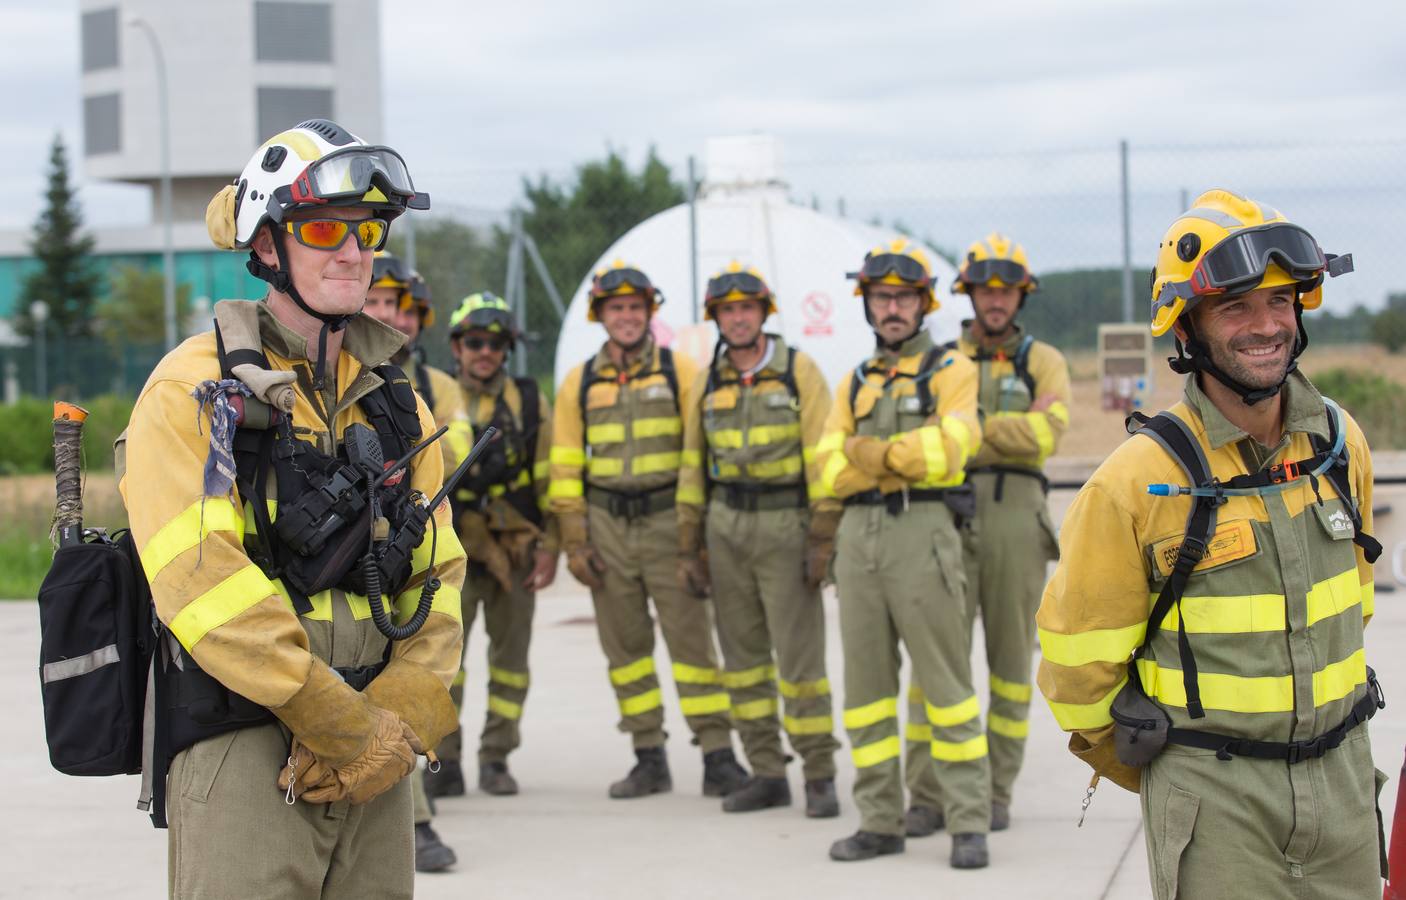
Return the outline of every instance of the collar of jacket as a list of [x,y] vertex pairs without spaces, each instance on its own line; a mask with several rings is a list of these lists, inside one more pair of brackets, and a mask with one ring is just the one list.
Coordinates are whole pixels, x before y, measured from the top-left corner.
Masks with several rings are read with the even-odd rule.
[[1023,327],[1017,323],[1012,323],[1011,333],[999,344],[992,348],[984,348],[975,335],[975,319],[967,319],[962,321],[962,333],[959,342],[959,347],[965,355],[974,358],[981,354],[993,355],[997,352],[1003,352],[1008,360],[1013,358],[1025,333]]
[[[772,345],[771,357],[766,364],[755,374],[759,376],[769,373],[778,376],[785,372],[791,351],[782,338],[775,334],[765,333],[766,338]],[[730,359],[726,351],[717,356],[715,368],[719,375],[725,377],[740,377],[740,373]]]
[[[1290,374],[1281,391],[1285,403],[1284,430],[1285,435],[1302,432],[1317,435],[1326,441],[1329,434],[1329,424],[1322,396],[1303,373],[1296,370]],[[1247,432],[1230,422],[1200,388],[1197,377],[1194,373],[1185,378],[1185,402],[1204,422],[1208,441],[1214,451],[1227,445],[1251,437]]]
[[[637,353],[627,359],[626,372],[633,375],[639,371],[647,362],[652,367],[656,365],[656,346],[652,334],[646,336]],[[598,351],[592,367],[593,371],[601,375],[613,376],[620,374],[609,352],[609,340]]]
[[462,387],[472,395],[479,394],[484,394],[495,397],[502,393],[507,379],[506,366],[502,366],[493,376],[486,380],[481,380],[465,372],[460,374],[459,381]]
[[909,357],[925,353],[934,346],[934,342],[929,331],[924,327],[902,344],[896,353],[882,347],[871,359],[872,364],[883,366],[889,366]]
[[[365,368],[373,368],[389,361],[405,344],[405,336],[397,330],[363,313],[359,313],[349,320],[344,332],[342,348]],[[266,303],[260,303],[258,308],[260,339],[266,349],[289,360],[306,360],[308,339],[277,320]]]

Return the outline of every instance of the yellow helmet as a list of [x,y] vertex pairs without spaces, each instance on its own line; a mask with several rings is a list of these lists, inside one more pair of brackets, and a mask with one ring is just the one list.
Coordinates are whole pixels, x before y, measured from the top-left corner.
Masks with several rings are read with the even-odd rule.
[[776,312],[775,297],[757,269],[734,260],[708,280],[705,291],[705,320],[714,320],[716,308],[725,304],[745,300],[759,300],[765,303],[764,318]]
[[401,298],[401,310],[414,309],[419,313],[422,328],[428,328],[434,325],[436,318],[435,310],[432,304],[430,291],[426,281],[418,271],[412,269],[409,274],[410,278],[407,291]]
[[400,304],[404,307],[411,303],[410,290],[412,273],[402,260],[386,250],[377,250],[373,258],[373,273],[369,288],[391,288],[401,292]]
[[662,295],[645,274],[636,267],[616,258],[609,265],[594,272],[589,292],[588,321],[598,322],[597,308],[599,303],[612,296],[641,295],[651,303],[651,315],[658,310],[663,301]]
[[1163,335],[1205,296],[1238,294],[1265,287],[1295,284],[1303,309],[1315,309],[1321,305],[1321,289],[1324,273],[1335,276],[1352,270],[1351,256],[1326,255],[1307,231],[1289,222],[1279,211],[1226,190],[1209,190],[1198,197],[1190,209],[1174,221],[1161,241],[1152,278],[1152,334]]
[[961,264],[957,279],[952,288],[953,293],[969,293],[969,288],[976,285],[986,285],[992,287],[1004,287],[1011,286],[1020,288],[1023,294],[1028,294],[1038,289],[1038,281],[1031,275],[1027,256],[1022,246],[998,232],[994,232],[969,246]]
[[867,288],[874,284],[890,284],[917,287],[927,298],[924,316],[938,309],[940,305],[933,290],[936,280],[931,274],[932,268],[926,253],[917,245],[905,238],[900,237],[888,243],[876,246],[867,253],[860,271],[851,273],[847,277],[856,279],[855,296],[864,296]]

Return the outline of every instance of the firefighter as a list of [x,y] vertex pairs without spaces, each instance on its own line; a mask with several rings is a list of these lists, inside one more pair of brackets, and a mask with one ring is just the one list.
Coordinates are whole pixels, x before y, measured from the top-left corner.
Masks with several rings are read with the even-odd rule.
[[904,851],[904,783],[900,768],[901,744],[898,731],[899,641],[913,663],[913,678],[923,692],[931,731],[930,749],[952,839],[951,864],[957,868],[981,868],[989,863],[986,839],[990,821],[988,750],[971,677],[961,534],[975,511],[963,468],[982,442],[977,413],[978,368],[965,354],[936,346],[922,323],[938,306],[926,253],[905,239],[874,247],[854,277],[877,343],[876,352],[841,382],[818,452],[823,488],[845,501],[836,539],[835,567],[845,665],[845,722],[857,771],[854,795],[861,817],[859,832],[832,845],[831,859],[851,862]]
[[[820,591],[831,560],[840,507],[821,487],[814,454],[830,404],[830,393],[819,368],[811,358],[761,327],[776,307],[771,290],[756,270],[734,263],[707,281],[704,317],[715,322],[720,336],[714,359],[693,390],[701,409],[687,417],[678,495],[681,581],[687,591],[703,597],[712,584],[732,714],[754,775],[745,786],[722,799],[725,812],[744,812],[791,804],[780,733],[783,727],[793,750],[802,758],[807,817],[838,816],[830,690],[825,668],[825,621]],[[778,678],[785,714],[779,719]]]
[[600,639],[620,710],[619,729],[631,735],[637,762],[626,777],[610,786],[609,795],[617,799],[637,798],[673,789],[664,748],[663,707],[654,658],[654,624],[647,604],[651,597],[668,648],[682,712],[704,755],[703,795],[725,796],[743,785],[749,775],[736,760],[731,744],[729,701],[717,664],[708,605],[684,592],[677,579],[679,517],[676,502],[686,419],[695,414],[697,367],[691,360],[655,343],[649,325],[663,297],[641,270],[617,260],[594,273],[589,290],[588,320],[601,323],[609,337],[599,353],[564,376],[555,406],[549,493],[569,571],[592,593]]

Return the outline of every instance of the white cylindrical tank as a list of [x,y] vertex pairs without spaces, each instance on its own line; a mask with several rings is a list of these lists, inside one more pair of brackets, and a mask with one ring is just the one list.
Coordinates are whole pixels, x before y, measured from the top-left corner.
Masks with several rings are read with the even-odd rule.
[[[707,179],[696,203],[698,256],[697,309],[691,309],[689,207],[683,204],[654,215],[627,233],[604,253],[593,269],[620,258],[644,271],[664,294],[664,303],[652,326],[658,342],[706,362],[712,351],[717,329],[702,318],[703,289],[708,277],[734,260],[757,267],[776,295],[778,310],[764,326],[814,357],[832,386],[874,351],[874,337],[847,273],[858,270],[867,251],[898,236],[893,231],[824,214],[791,202],[779,177],[779,144],[771,137],[714,138],[708,143]],[[557,345],[556,376],[558,383],[568,370],[598,351],[606,336],[602,326],[587,321],[589,276],[575,289]],[[930,246],[926,248],[938,281],[936,290],[941,306],[926,322],[938,342],[957,338],[961,319],[970,313],[967,298],[949,293],[956,273]]]

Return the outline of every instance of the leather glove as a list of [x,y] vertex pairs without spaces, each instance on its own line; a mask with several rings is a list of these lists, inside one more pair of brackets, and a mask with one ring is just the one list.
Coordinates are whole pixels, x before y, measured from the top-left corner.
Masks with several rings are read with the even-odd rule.
[[567,546],[566,552],[568,570],[580,583],[592,589],[602,589],[604,585],[603,576],[606,571],[606,567],[598,552],[590,543]]
[[710,593],[710,577],[707,563],[706,550],[697,555],[689,556],[680,555],[677,561],[677,572],[680,585],[684,592],[696,599],[706,599]]
[[538,544],[538,535],[535,531],[524,529],[507,531],[501,533],[498,538],[498,542],[505,550],[514,570],[520,570],[532,567],[535,563],[535,556],[534,551]]
[[[334,803],[345,799],[355,805],[368,802],[391,788],[415,769],[415,752],[410,743],[413,733],[394,713],[383,709],[373,708],[375,728],[363,750],[341,767],[330,768],[295,739],[289,763],[280,774],[278,781],[279,787],[310,803]],[[306,763],[302,772],[297,772],[297,766]]]
[[475,512],[466,512],[459,519],[459,534],[461,542],[470,561],[484,567],[506,593],[512,591],[511,562],[508,555],[489,530],[486,518]]
[[834,542],[840,516],[840,511],[827,510],[813,512],[808,533],[804,569],[806,584],[813,590],[820,588],[829,578],[829,570],[835,554]]
[[314,658],[306,682],[286,703],[270,709],[316,758],[332,768],[341,766],[362,753],[376,727],[375,709],[365,695],[349,686],[320,659]]
[[448,690],[438,676],[424,666],[397,656],[362,692],[373,705],[394,712],[407,728],[409,742],[417,755],[435,749],[443,738],[458,729],[458,713]]
[[868,476],[878,478],[893,474],[884,460],[891,443],[887,440],[871,436],[851,436],[844,442],[844,454],[851,464]]

